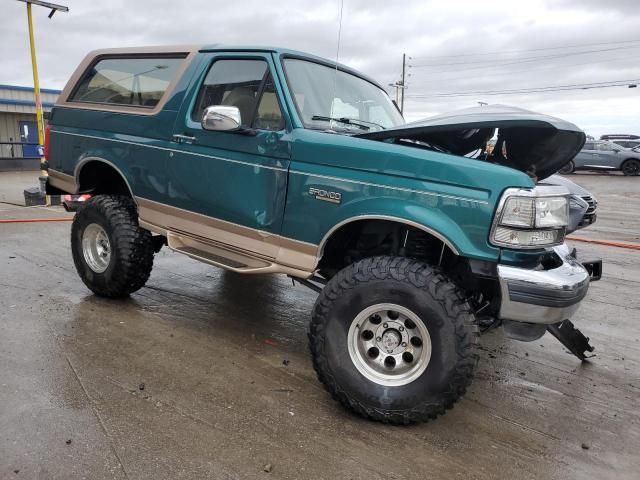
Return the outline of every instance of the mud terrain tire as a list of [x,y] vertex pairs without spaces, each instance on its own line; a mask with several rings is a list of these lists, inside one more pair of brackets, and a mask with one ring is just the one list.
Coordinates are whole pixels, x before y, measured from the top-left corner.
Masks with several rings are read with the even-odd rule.
[[[364,417],[390,424],[405,424],[428,421],[444,413],[464,394],[472,379],[477,360],[478,328],[469,305],[456,285],[437,269],[422,262],[402,257],[382,257],[364,259],[343,269],[327,283],[316,302],[310,327],[309,338],[314,367],[320,380],[335,399],[347,408]],[[360,314],[378,305],[386,306],[394,304],[414,313],[426,327],[431,345],[431,355],[425,370],[416,378],[405,384],[392,386],[380,384],[366,377],[362,372],[362,367],[357,367],[348,343],[359,341],[359,337],[350,333]]]
[[76,268],[84,284],[98,296],[113,298],[125,297],[141,288],[149,278],[153,264],[154,248],[150,232],[139,227],[135,203],[129,198],[124,196],[106,195],[97,195],[89,200],[77,213],[73,221],[71,231],[71,251]]

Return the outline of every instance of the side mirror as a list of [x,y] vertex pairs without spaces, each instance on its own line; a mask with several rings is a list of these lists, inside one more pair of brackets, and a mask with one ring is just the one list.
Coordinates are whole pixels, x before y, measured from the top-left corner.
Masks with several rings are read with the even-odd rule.
[[202,119],[202,125],[203,129],[214,131],[231,131],[240,129],[241,125],[241,116],[239,108],[234,106],[215,105],[207,107],[204,111]]

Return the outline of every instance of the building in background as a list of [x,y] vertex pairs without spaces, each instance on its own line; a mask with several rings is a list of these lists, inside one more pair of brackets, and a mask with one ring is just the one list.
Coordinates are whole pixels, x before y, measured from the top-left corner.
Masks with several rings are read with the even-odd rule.
[[[0,84],[0,170],[14,170],[39,169],[38,136],[33,88],[29,87],[6,85]],[[41,89],[41,95],[44,113],[49,112],[60,94],[60,90]]]

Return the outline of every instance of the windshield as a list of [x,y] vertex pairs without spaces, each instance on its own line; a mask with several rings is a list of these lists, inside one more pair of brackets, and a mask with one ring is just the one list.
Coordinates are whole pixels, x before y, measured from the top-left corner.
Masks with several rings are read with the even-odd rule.
[[294,59],[286,59],[284,63],[290,90],[305,127],[310,128],[343,130],[353,132],[374,131],[404,124],[404,120],[384,90],[357,76],[323,65],[306,60]]

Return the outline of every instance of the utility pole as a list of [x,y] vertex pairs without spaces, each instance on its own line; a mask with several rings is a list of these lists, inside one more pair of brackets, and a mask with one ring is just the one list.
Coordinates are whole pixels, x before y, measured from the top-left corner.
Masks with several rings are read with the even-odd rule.
[[28,28],[32,69],[34,85],[34,96],[36,113],[41,170],[40,181],[40,185],[41,193],[44,194],[46,179],[48,175],[47,168],[43,154],[44,138],[44,122],[42,104],[40,92],[39,79],[37,65],[32,13],[32,4],[44,7],[51,10],[48,17],[51,18],[56,11],[68,12],[68,7],[39,0],[17,0],[26,3]]
[[403,114],[404,106],[404,99],[405,95],[404,93],[406,86],[405,80],[406,70],[406,55],[407,54],[403,53],[402,67],[401,88],[401,97],[400,110],[401,114]]
[[403,114],[404,106],[404,90],[407,88],[406,83],[406,70],[407,66],[406,61],[406,54],[403,53],[401,79],[394,83],[390,83],[389,86],[396,88],[395,102],[399,109],[401,114]]

